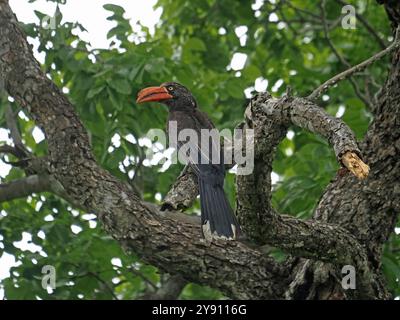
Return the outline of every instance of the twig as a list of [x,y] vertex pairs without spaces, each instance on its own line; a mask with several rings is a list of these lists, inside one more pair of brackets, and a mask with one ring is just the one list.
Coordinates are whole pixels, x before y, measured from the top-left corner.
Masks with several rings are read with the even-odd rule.
[[156,291],[157,290],[159,289],[154,283],[140,272],[133,267],[128,267],[128,270],[134,274],[135,275],[139,277],[146,283],[152,287],[152,289]]
[[[103,284],[107,291],[112,295],[115,300],[119,300],[119,298],[115,295],[114,290],[105,280],[101,278],[100,274],[106,272],[110,271],[109,270],[106,270],[102,271],[95,272],[91,271],[87,271],[85,272],[71,277],[72,280],[86,277],[91,276],[95,278],[97,280],[102,284]],[[76,263],[68,261],[66,261],[66,263],[71,265],[77,269],[81,269],[80,265]]]
[[291,22],[286,18],[285,14],[281,8],[278,9],[278,10],[281,16],[286,23],[288,27],[292,32],[294,36],[294,38],[298,38],[299,35],[296,29],[296,28],[293,27]]
[[5,117],[8,128],[9,128],[11,137],[17,150],[24,154],[24,157],[28,156],[29,152],[24,145],[22,141],[22,139],[15,116],[10,105],[7,105],[5,109]]
[[299,13],[301,16],[301,13],[308,15],[309,17],[314,19],[315,20],[320,20],[320,17],[315,13],[311,11],[297,7],[294,5],[289,1],[283,0],[285,1],[281,1],[289,7],[293,9]]
[[146,293],[138,299],[142,300],[176,300],[179,296],[186,285],[187,281],[182,278],[182,277],[178,275],[169,276],[165,281],[162,281],[162,286],[154,292]]
[[0,146],[0,154],[11,154],[18,158],[22,157],[21,156],[21,153],[15,148],[9,145],[4,145]]
[[115,300],[119,300],[119,299],[114,292],[114,290],[105,280],[100,277],[97,273],[89,271],[87,274],[90,276],[92,276],[100,282],[112,296]]
[[396,31],[396,35],[394,40],[390,46],[374,55],[366,60],[357,65],[342,72],[328,80],[321,85],[310,94],[307,98],[311,100],[315,100],[324,92],[328,89],[336,84],[340,81],[346,79],[355,73],[362,71],[370,65],[393,51],[400,46],[400,27]]

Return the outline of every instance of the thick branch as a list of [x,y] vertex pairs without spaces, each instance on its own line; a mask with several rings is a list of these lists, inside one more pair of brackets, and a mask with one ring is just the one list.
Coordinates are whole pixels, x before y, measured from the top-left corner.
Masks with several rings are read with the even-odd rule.
[[360,158],[360,153],[354,134],[346,124],[340,119],[330,116],[321,108],[307,100],[298,98],[293,101],[292,106],[289,108],[290,122],[295,125],[307,129],[312,132],[319,134],[328,140],[328,141],[333,147],[338,161],[344,165],[349,171],[359,179],[363,179],[367,177],[369,172],[369,167]]
[[50,191],[51,187],[50,188],[51,183],[48,175],[33,175],[21,179],[6,183],[0,185],[0,203],[6,201],[12,200],[14,199],[27,197],[33,193],[38,193],[46,191]]
[[92,212],[96,212],[107,232],[120,242],[126,250],[139,253],[144,260],[171,274],[180,274],[185,280],[206,284],[219,289],[229,296],[237,298],[278,298],[283,296],[288,274],[274,260],[239,242],[216,241],[210,244],[205,242],[202,238],[199,225],[175,220],[170,215],[164,216],[154,207],[143,202],[122,182],[98,166],[91,152],[87,133],[74,111],[73,107],[62,93],[43,73],[33,56],[29,46],[6,0],[0,0],[0,76],[4,81],[6,90],[22,107],[29,111],[36,123],[45,131],[48,142],[50,172],[61,184],[72,200]]
[[[271,190],[270,176],[276,147],[285,136],[287,127],[295,125],[325,137],[333,147],[338,160],[345,165],[356,177],[363,179],[368,173],[368,167],[358,156],[360,152],[353,133],[347,125],[340,119],[330,116],[322,109],[306,99],[296,98],[273,99],[269,94],[261,94],[252,100],[250,105],[246,111],[246,127],[255,129],[255,141],[256,155],[254,173],[248,176],[237,176],[238,200],[238,216],[248,235],[261,244],[268,243],[280,248],[295,255],[335,263],[342,265],[349,264],[357,265],[363,277],[363,282],[367,292],[371,293],[369,286],[371,282],[367,257],[362,247],[355,238],[344,229],[315,221],[303,221],[287,216],[278,216],[270,206]],[[170,192],[178,195],[183,194],[188,187],[194,188],[197,184],[195,179],[182,179],[182,174]],[[185,201],[189,203],[195,199],[197,191],[186,195]]]
[[[186,280],[210,285],[235,298],[282,298],[289,282],[287,270],[256,250],[236,241],[206,243],[201,237],[199,226],[161,213],[153,206],[143,202],[124,184],[97,165],[90,149],[87,135],[71,104],[55,85],[42,73],[6,1],[0,0],[0,78],[4,79],[5,86],[10,95],[22,106],[30,111],[37,124],[44,130],[48,138],[50,170],[72,200],[98,215],[108,233],[118,240],[124,248],[141,254],[143,260],[157,266],[163,271],[180,275]],[[315,221],[303,221],[290,217],[277,215],[271,207],[271,184],[270,177],[273,157],[277,146],[284,137],[288,126],[296,124],[326,136],[334,148],[338,159],[348,151],[358,154],[358,149],[350,130],[339,120],[321,113],[317,107],[305,99],[287,98],[276,100],[267,95],[261,95],[254,99],[247,111],[246,126],[255,129],[255,167],[252,175],[238,177],[238,213],[247,232],[256,240],[273,244],[295,254],[306,257],[339,264],[354,263],[361,278],[359,284],[359,297],[370,297],[373,285],[366,255],[358,241],[344,228]],[[308,114],[308,119],[304,120],[300,110]]]
[[353,236],[346,230],[334,225],[330,225],[315,221],[303,221],[292,217],[279,215],[271,208],[271,183],[270,176],[272,169],[272,160],[277,146],[285,136],[287,128],[291,125],[296,125],[321,135],[326,138],[333,147],[338,160],[341,161],[343,155],[349,152],[356,154],[360,153],[353,133],[344,122],[327,114],[325,111],[306,99],[286,97],[281,99],[274,99],[268,94],[261,94],[254,98],[246,111],[246,127],[255,129],[255,166],[253,174],[246,176],[238,176],[236,181],[238,200],[237,214],[248,236],[259,243],[268,243],[295,255],[335,263],[339,265],[348,264],[356,265],[362,276],[361,282],[365,289],[364,294],[372,296],[371,275],[369,271],[368,260],[363,248]]

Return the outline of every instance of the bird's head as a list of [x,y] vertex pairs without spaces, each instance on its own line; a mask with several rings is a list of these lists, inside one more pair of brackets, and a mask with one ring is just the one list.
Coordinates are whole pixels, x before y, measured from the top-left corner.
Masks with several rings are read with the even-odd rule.
[[138,103],[149,102],[153,101],[162,103],[166,105],[171,109],[177,110],[180,109],[188,109],[195,108],[197,104],[193,96],[189,90],[184,86],[178,83],[174,82],[166,82],[157,87],[148,87],[141,90],[138,94],[136,102]]

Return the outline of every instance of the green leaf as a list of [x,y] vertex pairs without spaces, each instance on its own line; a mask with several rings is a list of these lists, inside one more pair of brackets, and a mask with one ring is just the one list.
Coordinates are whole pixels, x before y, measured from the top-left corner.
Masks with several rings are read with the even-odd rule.
[[243,76],[251,81],[253,81],[261,75],[261,72],[256,66],[252,65],[247,65],[242,71]]
[[103,86],[99,87],[90,89],[88,93],[87,94],[87,98],[90,99],[99,94],[105,87],[106,86]]
[[110,86],[118,92],[122,94],[127,95],[131,94],[131,86],[127,80],[125,79],[114,79],[107,81]]
[[109,11],[111,11],[115,14],[121,16],[125,13],[125,9],[122,7],[118,5],[112,4],[107,4],[103,5],[103,8]]
[[228,82],[226,85],[226,89],[229,94],[230,95],[235,98],[243,98],[244,94],[243,90],[244,90],[242,86],[240,85],[240,81],[236,79],[233,79],[229,81]]
[[204,43],[201,39],[197,38],[191,38],[186,42],[185,46],[187,49],[195,51],[206,51],[206,47]]

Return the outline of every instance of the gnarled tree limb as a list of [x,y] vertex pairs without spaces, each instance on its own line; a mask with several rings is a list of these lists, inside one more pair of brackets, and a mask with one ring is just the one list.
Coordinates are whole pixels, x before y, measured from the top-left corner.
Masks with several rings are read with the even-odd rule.
[[253,99],[246,111],[246,123],[245,128],[254,128],[255,144],[255,167],[253,173],[247,176],[238,176],[236,180],[237,190],[237,215],[244,229],[251,238],[258,243],[268,243],[296,255],[309,258],[343,265],[348,264],[356,265],[362,275],[360,282],[365,292],[372,294],[371,280],[367,257],[365,251],[355,238],[346,230],[337,226],[311,220],[305,221],[288,216],[278,215],[271,206],[271,181],[272,163],[278,144],[283,140],[290,125],[295,125],[321,135],[326,138],[333,147],[338,160],[341,161],[342,156],[348,152],[356,154],[360,153],[353,133],[342,120],[329,115],[323,110],[307,99],[287,97],[279,99],[272,98],[268,93],[259,95]]
[[106,231],[119,241],[124,248],[140,254],[143,260],[173,274],[179,274],[189,281],[207,284],[220,289],[228,295],[237,298],[278,298],[283,296],[283,287],[287,282],[287,271],[281,268],[273,259],[266,257],[258,251],[238,242],[223,242],[207,243],[202,239],[199,226],[175,220],[168,216],[164,216],[152,206],[141,201],[126,185],[98,166],[91,151],[87,134],[72,106],[64,95],[43,73],[33,56],[29,46],[6,0],[0,0],[0,77],[4,80],[5,88],[12,97],[24,108],[29,111],[35,121],[45,132],[48,140],[50,172],[61,184],[72,200],[92,212],[96,212]]
[[[235,298],[283,298],[287,293],[289,284],[295,282],[289,276],[289,269],[265,256],[258,250],[239,242],[216,241],[210,244],[201,239],[199,226],[178,217],[183,215],[168,214],[164,215],[153,205],[141,201],[126,185],[98,166],[91,152],[87,135],[71,104],[58,88],[43,74],[33,56],[22,32],[6,1],[0,0],[0,75],[9,94],[23,107],[29,111],[36,122],[46,133],[49,149],[49,172],[61,185],[72,201],[97,214],[107,232],[113,236],[125,249],[134,251],[142,256],[143,260],[173,274],[179,274],[186,280],[210,285]],[[293,98],[273,99],[268,95],[258,95],[247,109],[245,126],[255,129],[255,167],[252,175],[237,177],[238,199],[237,211],[245,230],[252,239],[260,243],[270,243],[298,256],[339,264],[354,263],[360,277],[360,285],[354,297],[375,297],[376,281],[371,273],[367,255],[361,243],[344,227],[321,221],[304,221],[291,217],[278,215],[271,207],[271,184],[270,177],[273,157],[278,143],[284,138],[288,126],[294,124],[323,135],[331,142],[339,161],[346,152],[360,153],[351,131],[338,119],[330,118],[307,99]]]

